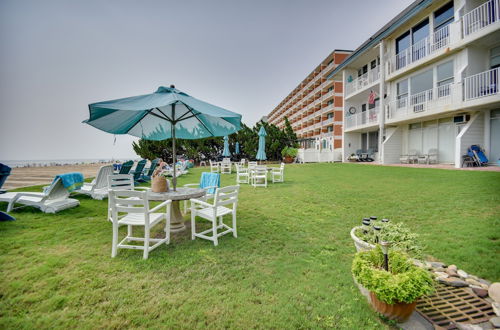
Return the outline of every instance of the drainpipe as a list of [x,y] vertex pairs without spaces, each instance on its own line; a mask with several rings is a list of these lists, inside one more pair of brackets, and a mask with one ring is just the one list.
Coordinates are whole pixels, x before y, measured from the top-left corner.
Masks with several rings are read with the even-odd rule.
[[381,40],[379,46],[380,68],[379,98],[380,99],[379,104],[379,112],[378,116],[379,120],[379,143],[378,141],[379,147],[379,163],[384,164],[384,155],[383,157],[384,152],[383,148],[385,123],[385,101],[384,96],[385,82],[385,78],[386,62],[384,56],[384,40]]
[[[346,67],[342,72],[342,89],[343,93],[342,102],[342,119],[343,123],[342,128],[342,141],[341,154],[342,152],[341,160],[342,162],[346,162],[345,151],[345,141],[346,143],[345,136],[345,126],[346,120],[345,122],[346,114],[346,104],[345,100],[346,94],[346,85],[347,87],[346,80]],[[334,138],[334,133],[332,130],[332,135]]]

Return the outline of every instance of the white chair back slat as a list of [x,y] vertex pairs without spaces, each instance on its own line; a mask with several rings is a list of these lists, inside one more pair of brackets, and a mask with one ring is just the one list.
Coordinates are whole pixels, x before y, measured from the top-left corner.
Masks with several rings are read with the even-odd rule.
[[61,179],[59,177],[57,180],[50,185],[47,189],[45,193],[45,195],[42,199],[42,201],[49,201],[62,200],[68,198],[70,194],[69,192],[64,186]]
[[115,175],[110,175],[107,177],[108,183],[108,189],[111,190],[134,190],[134,182],[133,175],[131,174],[113,174]]

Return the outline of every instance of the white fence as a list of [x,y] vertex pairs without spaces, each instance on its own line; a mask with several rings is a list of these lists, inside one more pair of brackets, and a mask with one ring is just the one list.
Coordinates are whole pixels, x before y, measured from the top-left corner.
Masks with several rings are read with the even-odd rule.
[[328,149],[324,149],[320,150],[312,148],[308,149],[302,149],[304,148],[298,150],[298,154],[297,157],[299,162],[304,163],[327,162],[342,162],[342,149],[338,148],[333,150]]
[[500,17],[500,0],[491,0],[474,9],[468,13],[462,16],[462,26],[463,36],[465,37],[482,29],[494,23],[499,21]]
[[477,74],[473,75],[464,79],[464,96],[465,100],[469,100],[476,99],[481,97],[495,95],[499,93],[499,83],[500,67]]

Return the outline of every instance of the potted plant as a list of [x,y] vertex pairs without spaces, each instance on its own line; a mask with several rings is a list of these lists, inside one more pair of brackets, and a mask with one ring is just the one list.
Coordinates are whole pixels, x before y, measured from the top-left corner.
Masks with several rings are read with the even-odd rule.
[[[365,225],[352,228],[351,233],[350,233],[357,251],[365,251],[374,249],[377,240],[382,241],[391,241],[393,249],[401,251],[409,255],[414,258],[419,259],[423,258],[423,248],[419,242],[419,235],[413,232],[403,223],[370,221],[370,226],[365,226]],[[378,233],[376,233],[374,222],[376,223],[380,229]]]
[[298,153],[298,149],[296,148],[290,147],[286,147],[284,148],[283,148],[281,153],[284,161],[286,163],[292,163],[297,155]]
[[409,318],[415,308],[417,299],[432,292],[433,290],[433,281],[431,276],[426,270],[414,265],[409,257],[402,252],[391,249],[388,253],[388,270],[384,270],[384,255],[379,245],[376,248],[369,251],[358,252],[355,256],[352,265],[352,273],[355,281],[368,290],[370,295],[370,303],[375,310],[390,319],[399,322],[403,322]]

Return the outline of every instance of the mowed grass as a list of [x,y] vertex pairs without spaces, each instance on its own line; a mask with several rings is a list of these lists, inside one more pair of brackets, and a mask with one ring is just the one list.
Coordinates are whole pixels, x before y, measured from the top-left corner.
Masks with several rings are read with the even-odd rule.
[[[191,241],[188,233],[174,236],[173,242],[152,252],[148,260],[143,260],[141,251],[121,250],[116,258],[111,258],[111,224],[106,221],[106,201],[96,201],[84,196],[76,197],[82,202],[79,207],[50,216],[28,207],[12,213],[18,221],[0,223],[0,328],[161,328],[324,328],[367,329],[387,327],[370,308],[353,283],[350,270],[354,249],[349,233],[352,226],[360,224],[362,217],[374,215],[404,222],[420,235],[429,255],[447,263],[454,263],[466,271],[493,281],[500,281],[500,173],[388,167],[353,164],[310,164],[306,165],[286,165],[286,183],[269,185],[267,189],[242,185],[238,213],[238,238],[227,235],[220,239],[218,248],[204,240]],[[179,179],[179,184],[197,182],[202,169],[195,169]],[[235,184],[235,174],[222,176],[222,185]]]

